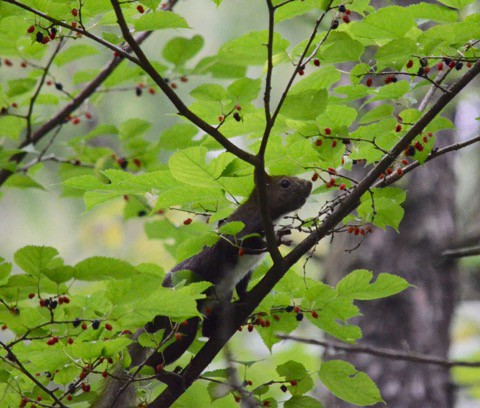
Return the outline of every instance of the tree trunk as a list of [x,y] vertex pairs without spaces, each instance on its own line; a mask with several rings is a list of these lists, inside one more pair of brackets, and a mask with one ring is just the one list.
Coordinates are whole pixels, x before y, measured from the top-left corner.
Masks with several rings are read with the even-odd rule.
[[[363,332],[363,339],[358,343],[407,351],[413,351],[448,359],[450,342],[449,330],[455,303],[456,283],[456,267],[454,263],[443,260],[440,254],[453,241],[455,232],[455,216],[454,208],[455,178],[453,172],[453,155],[447,155],[429,163],[408,177],[408,197],[405,207],[405,217],[400,226],[400,235],[391,229],[385,232],[381,230],[374,231],[357,250],[349,254],[343,251],[356,245],[358,240],[345,234],[335,238],[326,266],[329,283],[336,283],[347,273],[355,269],[364,268],[371,270],[376,274],[387,272],[402,276],[415,286],[396,296],[375,302],[361,302],[359,306],[364,316],[357,321]],[[367,372],[377,384],[388,407],[397,408],[445,408],[453,406],[454,397],[448,368],[396,360],[389,360],[365,354],[339,356],[355,365],[357,369]],[[333,398],[325,404],[330,408],[351,407],[352,405]]]

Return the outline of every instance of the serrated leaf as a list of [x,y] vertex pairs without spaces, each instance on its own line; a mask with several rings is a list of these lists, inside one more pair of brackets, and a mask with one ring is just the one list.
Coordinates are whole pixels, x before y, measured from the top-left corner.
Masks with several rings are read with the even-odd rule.
[[319,90],[307,90],[288,95],[284,103],[280,112],[283,115],[296,120],[313,120],[324,110],[327,105],[328,93],[324,88]]
[[218,231],[221,234],[231,235],[235,236],[236,235],[244,229],[245,225],[243,222],[239,221],[232,221],[234,222],[229,222],[222,225],[221,226]]
[[177,152],[169,159],[169,166],[173,176],[178,180],[189,185],[204,187],[219,187],[218,180],[228,163],[234,159],[234,155],[222,155],[206,164],[206,156],[208,149],[204,147],[192,147]]
[[118,259],[98,256],[94,256],[86,259],[78,263],[74,266],[75,271],[74,278],[78,280],[91,281],[95,281],[113,279],[127,279],[138,274],[135,268],[130,264],[124,261]]
[[403,217],[404,211],[400,204],[405,200],[406,195],[404,190],[396,188],[390,188],[378,189],[372,189],[373,196],[369,193],[364,194],[362,197],[360,206],[357,208],[357,212],[362,219],[384,229],[389,226],[397,230],[400,223]]
[[44,187],[38,183],[30,177],[24,174],[15,173],[11,175],[4,184],[4,186],[23,189],[30,188],[34,188],[44,190]]
[[189,60],[195,56],[203,47],[204,43],[203,37],[196,35],[189,39],[182,37],[176,37],[170,40],[165,46],[162,53],[163,57],[168,61],[176,65],[183,65]]
[[283,407],[286,408],[323,408],[323,405],[316,399],[309,396],[292,396],[290,399],[285,402]]
[[169,11],[153,11],[153,12],[141,15],[134,23],[135,29],[138,31],[149,31],[162,29],[175,28],[189,28],[188,24],[184,18],[177,14]]
[[4,258],[0,257],[0,286],[3,285],[8,282],[9,276],[11,272],[12,268],[12,264],[7,262],[5,262]]
[[36,277],[38,277],[43,269],[47,268],[53,259],[58,255],[58,251],[54,247],[38,246],[26,246],[16,251],[14,255],[15,263],[27,273]]
[[364,50],[362,43],[352,38],[345,32],[332,31],[327,40],[320,49],[319,58],[322,62],[331,63],[336,63],[359,60]]
[[447,6],[459,9],[463,9],[466,6],[475,2],[475,0],[437,0],[441,3],[446,5]]
[[360,119],[359,123],[364,124],[378,121],[379,120],[384,119],[388,117],[392,117],[395,108],[391,105],[387,104],[382,104],[370,110]]
[[202,101],[208,101],[219,102],[226,98],[226,91],[221,85],[215,84],[203,84],[190,91],[190,95],[196,99]]
[[383,401],[377,387],[373,381],[369,378],[367,374],[357,370],[354,366],[346,362],[340,360],[324,361],[320,367],[319,376],[324,385],[337,397],[347,402],[362,406],[375,404]]
[[120,137],[124,140],[127,139],[142,136],[152,126],[151,122],[141,119],[136,118],[132,118],[124,122],[120,125],[119,132]]
[[410,286],[406,280],[400,277],[386,273],[379,274],[375,281],[371,282],[373,277],[373,273],[367,270],[362,269],[351,272],[340,281],[337,286],[338,294],[341,296],[348,296],[360,300],[368,300],[377,299],[390,296],[400,292],[404,290]]
[[374,39],[377,41],[380,39],[388,39],[403,38],[408,31],[415,26],[415,21],[407,8],[396,6],[392,6],[379,9],[373,13],[370,14],[362,21],[352,25],[351,30],[354,35],[367,38]]
[[77,61],[82,58],[94,55],[98,55],[100,53],[98,49],[93,46],[86,44],[77,44],[79,45],[74,45],[68,48],[64,51],[60,53],[55,57],[54,62],[58,67],[60,67],[70,62]]
[[26,126],[26,121],[22,118],[14,116],[0,116],[0,137],[5,137],[11,139],[16,140]]
[[369,103],[380,100],[393,99],[397,99],[401,97],[405,94],[410,90],[410,86],[408,82],[404,80],[400,80],[398,82],[385,85],[378,89],[377,94],[366,102]]

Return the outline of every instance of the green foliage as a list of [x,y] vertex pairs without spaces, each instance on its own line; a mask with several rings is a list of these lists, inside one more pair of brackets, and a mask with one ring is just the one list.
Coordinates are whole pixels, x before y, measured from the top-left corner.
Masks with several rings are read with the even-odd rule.
[[[50,21],[15,4],[0,2],[0,178],[2,186],[20,189],[40,189],[48,193],[60,185],[64,197],[83,198],[86,211],[122,203],[124,221],[143,217],[146,238],[159,241],[166,254],[179,262],[216,243],[222,234],[235,237],[246,225],[242,222],[226,223],[215,230],[215,222],[227,217],[253,190],[253,167],[223,147],[208,134],[222,134],[225,139],[255,155],[268,135],[264,164],[267,172],[316,179],[312,196],[317,205],[306,220],[291,222],[290,228],[313,232],[328,214],[324,208],[337,208],[358,186],[355,166],[365,165],[369,171],[396,145],[423,115],[417,105],[440,70],[437,65],[444,57],[465,65],[478,60],[479,14],[473,14],[472,0],[440,0],[439,4],[420,3],[405,7],[395,5],[374,9],[368,0],[355,0],[345,5],[352,13],[339,12],[340,1],[313,0],[297,1],[272,0],[274,26],[242,27],[236,37],[199,35],[189,23],[188,10],[182,15],[164,9],[161,1],[119,2],[128,27],[134,36],[152,30],[148,45],[141,46],[163,83],[132,53],[132,60],[113,54],[113,45],[128,51],[110,1],[36,1],[24,3],[50,17]],[[53,405],[52,394],[66,402],[71,383],[75,406],[90,406],[102,372],[112,373],[114,364],[130,365],[125,349],[134,339],[129,335],[158,315],[167,316],[175,323],[200,315],[196,304],[210,285],[188,271],[180,271],[173,279],[175,288],[164,288],[163,253],[158,253],[162,266],[149,263],[135,265],[114,257],[91,256],[70,266],[53,247],[28,245],[17,250],[11,259],[0,258],[0,322],[6,333],[0,361],[0,405],[17,407],[22,398]],[[274,356],[279,332],[290,333],[302,326],[352,344],[363,335],[352,319],[361,316],[356,303],[394,295],[410,287],[401,277],[359,269],[348,274],[333,288],[292,268],[260,303],[248,322]],[[370,227],[398,229],[404,214],[405,190],[389,186],[389,173],[401,174],[406,161],[424,164],[435,149],[442,130],[455,128],[448,119],[438,116],[410,141],[414,152],[393,158],[384,183],[370,188],[336,234],[350,232],[365,240]],[[258,402],[289,407],[322,407],[319,401],[308,395],[318,379],[306,362],[289,360],[258,374],[259,382],[247,389]],[[382,401],[379,391],[369,377],[346,362],[335,360],[321,363],[318,378],[337,397],[356,405],[371,405]],[[239,395],[229,382],[226,368],[203,374],[214,381],[205,386],[197,381],[178,401],[179,406],[238,406],[231,397]],[[138,342],[149,347],[160,345],[163,333],[142,335]],[[147,400],[160,392],[163,385],[141,386],[140,394]],[[247,375],[257,370],[258,362],[235,362]],[[464,72],[467,67],[455,65],[442,87]],[[269,261],[256,269],[251,286],[262,280]],[[167,107],[157,94],[165,88],[176,108]],[[51,391],[50,396],[26,375],[26,371]],[[212,0],[216,8],[226,9],[230,1]],[[291,33],[297,22],[311,30]],[[91,394],[81,389],[81,382],[94,386]],[[195,342],[190,350],[195,353],[203,343]],[[319,18],[319,27],[312,35],[313,22]],[[76,35],[85,28],[90,35]]]

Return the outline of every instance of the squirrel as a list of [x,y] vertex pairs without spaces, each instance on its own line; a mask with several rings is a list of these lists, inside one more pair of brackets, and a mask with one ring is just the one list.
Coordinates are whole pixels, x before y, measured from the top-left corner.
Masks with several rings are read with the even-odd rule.
[[[259,203],[258,190],[254,188],[248,199],[221,223],[240,221],[244,223],[244,228],[235,236],[222,236],[212,247],[204,247],[201,252],[177,264],[166,276],[162,286],[172,287],[176,271],[191,270],[192,281],[207,281],[213,284],[206,292],[206,299],[198,302],[199,311],[205,316],[202,326],[202,333],[204,337],[222,336],[222,326],[233,320],[228,318],[228,314],[233,312],[231,301],[235,289],[240,301],[245,298],[250,277],[255,266],[260,263],[267,252]],[[269,214],[274,223],[281,217],[303,206],[312,189],[312,182],[291,176],[266,176]],[[128,351],[131,357],[130,368],[143,364],[156,368],[173,363],[184,353],[195,339],[201,321],[199,317],[189,319],[177,328],[182,340],[171,343],[161,352],[155,351],[149,355],[149,350],[135,342],[130,345]],[[95,408],[125,408],[135,406],[135,388],[133,382],[128,382],[128,374],[119,365],[113,377],[108,379],[105,389],[93,406]],[[159,315],[135,334],[136,337],[145,332],[152,333],[165,328],[164,339],[172,333],[172,323],[168,317]],[[168,384],[172,379],[167,376],[162,381]]]

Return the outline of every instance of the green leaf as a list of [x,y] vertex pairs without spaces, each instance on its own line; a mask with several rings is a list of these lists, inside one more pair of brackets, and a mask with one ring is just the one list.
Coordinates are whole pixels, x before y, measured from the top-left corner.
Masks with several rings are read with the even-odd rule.
[[242,78],[233,82],[228,86],[227,91],[228,96],[235,100],[235,102],[241,105],[245,103],[249,102],[257,98],[261,88],[261,79]]
[[357,370],[354,366],[346,362],[340,360],[324,361],[320,367],[319,376],[324,385],[337,397],[343,400],[353,404],[362,406],[375,404],[380,402],[384,402],[377,387],[373,381],[369,378],[367,374]]
[[26,121],[22,118],[14,116],[0,116],[0,137],[5,137],[11,139],[16,140],[26,126]]
[[44,190],[43,186],[39,184],[34,180],[30,177],[24,174],[21,174],[17,173],[12,175],[11,175],[4,184],[4,186],[6,186],[16,188],[23,188],[21,189],[30,188],[34,188]]
[[391,67],[395,69],[400,70],[404,65],[414,54],[418,54],[418,47],[416,41],[408,38],[402,38],[400,39],[394,39],[378,49],[375,55],[378,65],[377,69],[380,70],[384,67]]
[[328,93],[324,88],[319,90],[307,90],[288,95],[281,109],[281,114],[296,120],[313,120],[324,110],[327,105]]
[[[243,66],[254,65],[263,65],[267,59],[267,47],[264,45],[268,43],[268,31],[255,31],[232,40],[222,45],[218,53],[218,57],[227,61],[231,64]],[[274,55],[280,53],[285,52],[289,44],[287,40],[283,39],[278,33],[274,33],[274,39],[272,51]]]
[[120,137],[124,140],[128,139],[142,136],[152,126],[151,122],[141,119],[136,118],[132,118],[124,122],[120,125],[119,132]]
[[231,235],[234,236],[236,235],[244,229],[245,225],[243,222],[239,221],[232,221],[234,222],[229,222],[222,225],[221,226],[218,231],[221,234]]
[[177,152],[169,159],[169,166],[173,176],[178,180],[189,185],[204,187],[219,187],[217,181],[228,164],[235,157],[232,155],[222,155],[207,164],[205,158],[208,150],[204,147],[192,147]]
[[181,149],[193,146],[201,142],[192,140],[198,133],[198,129],[193,125],[185,123],[177,124],[168,129],[161,134],[160,139],[160,145],[162,149],[168,150],[172,150]]
[[100,54],[99,50],[93,46],[85,44],[77,44],[79,45],[74,45],[68,48],[64,51],[60,53],[55,57],[54,62],[58,67],[60,67],[66,64],[89,56],[96,55]]
[[226,98],[226,93],[225,89],[221,86],[216,84],[203,84],[190,91],[190,95],[196,99],[203,101],[210,101],[219,102]]
[[360,119],[359,123],[364,124],[373,122],[393,116],[394,106],[387,104],[382,104],[370,110]]
[[53,259],[58,255],[58,251],[54,247],[36,246],[29,245],[31,246],[26,246],[16,251],[14,255],[15,263],[27,273],[36,277],[38,277],[43,269],[47,268]]
[[332,31],[324,45],[320,49],[319,58],[322,62],[329,63],[337,63],[351,61],[358,61],[363,53],[364,47],[361,42],[353,39],[345,32]]
[[374,282],[370,283],[373,277],[373,273],[367,270],[362,269],[353,271],[346,276],[338,283],[337,288],[339,295],[344,296],[348,296],[360,300],[368,300],[377,299],[390,296],[398,293],[404,290],[410,286],[406,280],[397,276],[385,273],[380,273]]
[[360,205],[357,209],[357,212],[360,217],[367,222],[370,222],[384,230],[386,226],[390,226],[398,231],[398,227],[404,215],[404,211],[400,204],[406,199],[406,194],[404,190],[397,188],[390,188],[377,189],[377,188],[372,189],[373,199],[370,193],[366,193],[362,196]]
[[423,2],[422,3],[414,4],[407,8],[413,17],[417,19],[426,19],[438,22],[448,22],[452,23],[458,21],[458,12],[442,6],[435,4],[430,4]]
[[4,258],[0,257],[0,286],[5,284],[8,280],[12,269],[12,264],[7,262],[5,262]]
[[308,373],[304,365],[296,361],[290,360],[285,363],[278,366],[276,370],[279,375],[286,378],[288,380],[293,380],[297,381],[297,385],[289,387],[289,390],[292,395],[302,395],[307,392],[313,389],[314,384],[312,378]]
[[203,37],[199,35],[194,35],[191,39],[180,37],[176,37],[170,40],[165,46],[162,53],[163,57],[168,61],[176,65],[183,65],[189,60],[195,56],[203,47],[204,43]]
[[20,79],[7,80],[8,90],[6,95],[11,98],[27,93],[30,93],[35,87],[37,81],[33,79],[27,78]]
[[328,89],[335,83],[339,81],[341,77],[340,71],[335,67],[331,65],[327,65],[321,67],[314,72],[302,79],[293,86],[289,94],[294,94],[309,90],[313,90]]
[[42,273],[43,274],[52,281],[58,284],[66,282],[72,279],[74,274],[74,267],[62,265],[57,267],[43,270]]
[[370,14],[362,21],[352,25],[351,30],[354,35],[361,37],[377,40],[381,39],[403,39],[408,31],[415,26],[415,22],[409,10],[406,8],[398,6],[391,6],[379,9],[375,12]]
[[466,6],[475,2],[475,0],[437,0],[441,3],[446,5],[447,6],[459,9],[463,9]]
[[177,14],[169,11],[153,11],[153,12],[141,15],[134,23],[134,26],[137,31],[149,31],[162,29],[175,28],[189,28],[188,24],[184,18]]
[[397,99],[401,97],[405,94],[410,90],[410,86],[408,82],[404,80],[400,80],[398,82],[385,85],[378,89],[377,95],[367,101],[369,103],[380,100]]
[[283,407],[286,408],[323,408],[323,405],[316,399],[309,396],[292,396],[291,398],[284,403]]
[[78,263],[74,266],[75,271],[74,278],[78,280],[91,281],[95,281],[113,279],[127,279],[138,274],[135,268],[130,264],[124,261],[118,259],[98,256],[94,256],[86,259]]

